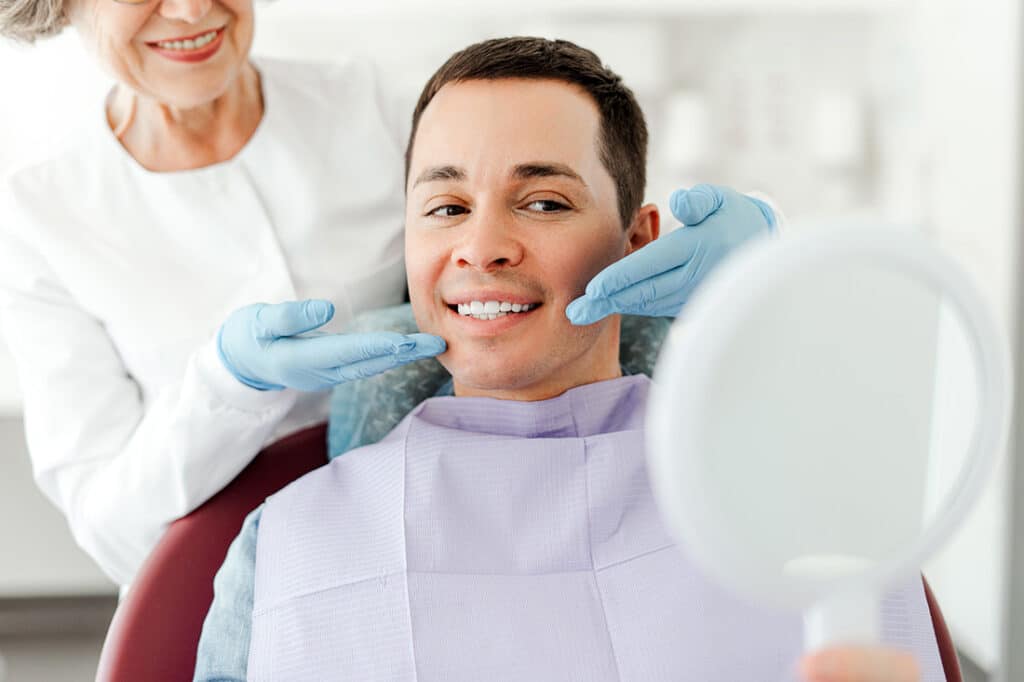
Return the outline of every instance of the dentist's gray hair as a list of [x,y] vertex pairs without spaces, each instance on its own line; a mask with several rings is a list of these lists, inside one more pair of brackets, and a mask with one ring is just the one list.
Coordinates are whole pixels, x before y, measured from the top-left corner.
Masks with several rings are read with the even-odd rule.
[[0,36],[17,41],[30,44],[39,39],[55,35],[61,32],[68,22],[65,11],[65,0],[0,0]]

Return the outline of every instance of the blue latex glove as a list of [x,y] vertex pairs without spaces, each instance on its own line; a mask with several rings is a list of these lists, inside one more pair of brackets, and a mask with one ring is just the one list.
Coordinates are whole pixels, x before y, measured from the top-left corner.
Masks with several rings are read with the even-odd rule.
[[347,381],[368,377],[407,363],[444,352],[447,344],[439,337],[420,333],[407,335],[390,332],[343,334],[316,333],[303,335],[327,323],[334,316],[334,305],[324,300],[306,300],[271,305],[259,303],[240,308],[229,316],[218,332],[217,345],[221,361],[231,374],[244,384],[262,390],[296,389],[306,391],[319,391]]
[[678,190],[670,197],[670,207],[673,214],[684,226],[650,243],[601,271],[588,283],[584,295],[570,303],[566,310],[567,318],[575,325],[592,324],[609,315],[619,313],[660,317],[675,317],[694,289],[715,265],[741,243],[775,228],[776,220],[771,208],[764,202],[739,193],[727,187],[703,184],[688,190]]

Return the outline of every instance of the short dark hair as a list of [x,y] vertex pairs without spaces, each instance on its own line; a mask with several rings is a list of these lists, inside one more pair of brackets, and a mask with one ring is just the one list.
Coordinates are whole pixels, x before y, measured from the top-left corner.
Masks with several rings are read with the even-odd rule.
[[598,147],[600,159],[616,184],[619,214],[624,227],[628,227],[642,203],[646,182],[646,162],[648,135],[645,119],[632,91],[624,85],[620,77],[604,65],[595,53],[568,41],[529,37],[508,37],[479,42],[454,54],[438,69],[425,86],[414,109],[411,131],[405,154],[405,175],[408,182],[413,145],[421,116],[443,85],[469,80],[540,79],[561,81],[582,88],[596,103],[600,116]]

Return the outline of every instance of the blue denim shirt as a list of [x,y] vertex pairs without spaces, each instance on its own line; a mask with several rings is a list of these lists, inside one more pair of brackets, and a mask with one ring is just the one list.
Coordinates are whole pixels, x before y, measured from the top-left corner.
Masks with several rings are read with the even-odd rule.
[[251,621],[253,608],[258,528],[263,505],[247,515],[240,533],[231,544],[225,559],[214,580],[214,599],[204,623],[198,649],[194,680],[205,682],[245,682],[251,635]]

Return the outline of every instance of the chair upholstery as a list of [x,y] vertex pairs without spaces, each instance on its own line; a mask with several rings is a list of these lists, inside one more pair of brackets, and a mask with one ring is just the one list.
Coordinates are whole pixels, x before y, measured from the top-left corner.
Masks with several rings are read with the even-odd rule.
[[103,682],[156,682],[191,681],[195,665],[196,652],[203,622],[213,598],[213,578],[246,516],[269,496],[292,481],[326,462],[326,425],[321,424],[293,434],[267,447],[224,489],[195,511],[172,524],[140,570],[134,584],[119,604],[109,628],[100,658],[97,680]]
[[924,589],[935,633],[941,660],[947,682],[963,682],[962,674],[955,646],[950,632],[939,607],[938,602],[933,593],[927,579],[923,578]]

